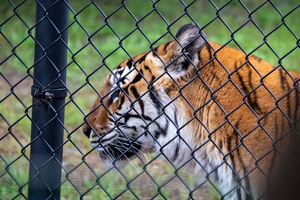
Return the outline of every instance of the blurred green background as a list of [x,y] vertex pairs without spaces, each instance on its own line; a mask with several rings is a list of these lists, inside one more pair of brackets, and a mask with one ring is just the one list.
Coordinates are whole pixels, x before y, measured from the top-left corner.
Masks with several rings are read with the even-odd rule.
[[[151,162],[151,156],[147,158],[150,163],[144,172],[141,162],[137,161],[121,172],[106,172],[101,168],[101,164],[95,152],[89,153],[90,147],[88,140],[81,132],[84,115],[88,113],[96,97],[104,77],[109,73],[108,68],[113,68],[123,60],[140,53],[149,50],[151,46],[157,46],[172,39],[171,33],[176,34],[178,28],[187,23],[195,22],[202,27],[208,39],[214,42],[240,48],[276,65],[281,64],[287,69],[300,72],[300,50],[298,45],[300,32],[300,14],[299,1],[287,1],[277,0],[264,2],[260,0],[228,1],[223,0],[213,1],[193,1],[189,0],[179,1],[171,0],[151,1],[128,0],[123,4],[119,1],[99,0],[91,1],[70,1],[67,83],[69,94],[66,105],[65,133],[62,194],[62,199],[77,199],[81,197],[85,199],[109,199],[117,196],[121,199],[136,199],[131,190],[141,199],[148,199],[155,196],[159,199],[186,199],[191,191],[196,190],[203,199],[213,199],[219,197],[211,182],[195,180],[195,177],[178,170],[179,176],[174,176],[174,168],[170,163],[156,159]],[[31,0],[23,1],[0,1],[0,110],[0,199],[24,199],[27,194],[28,168],[29,164],[28,157],[30,149],[31,101],[30,90],[32,83],[34,51],[35,17],[35,1]],[[185,185],[178,177],[186,181]],[[201,190],[196,188],[202,184]]]

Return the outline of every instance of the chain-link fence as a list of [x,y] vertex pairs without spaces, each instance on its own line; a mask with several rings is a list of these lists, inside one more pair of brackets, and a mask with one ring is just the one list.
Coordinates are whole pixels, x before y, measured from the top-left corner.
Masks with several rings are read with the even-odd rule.
[[[9,0],[0,2],[0,114],[0,199],[162,199],[217,199],[228,196],[220,191],[218,181],[212,178],[214,170],[203,167],[196,175],[192,169],[176,166],[163,152],[163,146],[159,154],[140,155],[124,167],[115,166],[107,169],[98,155],[92,148],[88,139],[82,132],[82,127],[89,116],[91,108],[99,94],[105,76],[112,73],[112,69],[122,61],[149,50],[174,39],[174,35],[182,25],[190,23],[196,24],[206,35],[207,39],[225,46],[232,46],[244,52],[249,56],[253,54],[271,63],[282,73],[286,73],[286,69],[299,72],[300,55],[299,42],[300,6],[299,1],[274,1],[250,0],[210,1],[184,0],[110,1],[106,0],[92,1],[75,1],[59,0],[55,1]],[[296,80],[286,96],[293,92],[299,93],[298,81]],[[256,87],[245,96],[256,95]],[[267,79],[265,75],[261,76],[262,83]],[[300,103],[297,97],[292,106]],[[241,138],[241,144],[236,147],[242,146],[245,138]],[[258,124],[265,118],[259,116]],[[277,99],[276,106],[280,104],[281,99]],[[185,125],[177,128],[178,133]],[[195,107],[195,113],[202,109]],[[255,134],[253,129],[247,135]],[[241,175],[242,179],[251,173]],[[171,143],[176,138],[169,138]],[[228,77],[229,83],[231,78],[232,73]],[[167,106],[161,109],[166,111]]]

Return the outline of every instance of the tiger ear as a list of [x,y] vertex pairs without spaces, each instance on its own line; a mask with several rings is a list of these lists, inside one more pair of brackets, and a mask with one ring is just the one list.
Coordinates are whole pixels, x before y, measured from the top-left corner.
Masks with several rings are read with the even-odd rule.
[[186,24],[179,29],[175,37],[177,38],[173,41],[173,45],[167,50],[166,55],[168,55],[165,60],[167,64],[171,64],[168,68],[172,75],[179,76],[186,72],[191,64],[192,62],[196,66],[199,61],[200,52],[206,42],[205,38],[206,38],[205,34],[199,29],[199,27],[193,24]]
[[177,46],[175,43],[175,49],[180,52],[177,53],[186,53],[190,58],[197,57],[200,51],[203,47],[205,43],[205,39],[206,37],[204,33],[200,31],[199,27],[193,24],[186,24],[179,29],[175,37],[177,38]]

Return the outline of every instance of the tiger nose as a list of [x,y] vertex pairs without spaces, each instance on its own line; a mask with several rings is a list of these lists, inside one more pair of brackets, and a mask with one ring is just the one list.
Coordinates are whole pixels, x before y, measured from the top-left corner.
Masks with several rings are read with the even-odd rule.
[[89,138],[91,133],[91,129],[89,125],[85,124],[83,127],[83,133]]

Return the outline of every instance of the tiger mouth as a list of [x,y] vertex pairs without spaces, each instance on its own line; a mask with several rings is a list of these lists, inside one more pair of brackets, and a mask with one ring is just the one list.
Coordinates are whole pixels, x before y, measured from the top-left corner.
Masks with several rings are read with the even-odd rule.
[[95,149],[99,154],[101,158],[110,158],[114,160],[119,160],[117,159],[123,160],[127,160],[131,157],[138,154],[139,150],[140,152],[141,150],[142,145],[137,142],[127,142],[116,140],[112,141],[109,142],[111,143],[104,144],[100,142],[94,147]]

